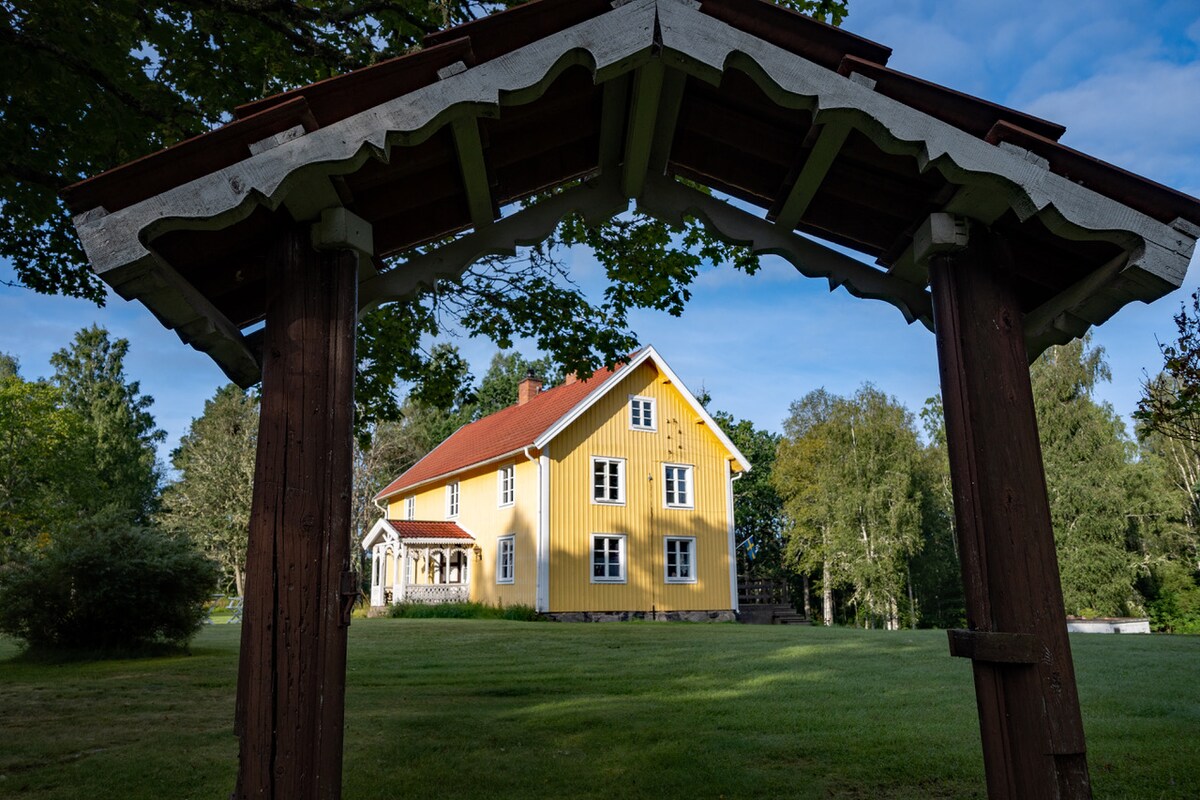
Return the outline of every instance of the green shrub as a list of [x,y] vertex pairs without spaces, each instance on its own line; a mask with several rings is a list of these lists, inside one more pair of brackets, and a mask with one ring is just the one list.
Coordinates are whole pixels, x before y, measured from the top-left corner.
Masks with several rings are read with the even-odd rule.
[[394,604],[389,607],[389,616],[393,618],[411,618],[499,619],[521,621],[538,621],[544,619],[533,607],[527,605],[493,606],[476,602],[459,603],[428,604],[416,603],[402,603]]
[[219,579],[218,566],[196,551],[187,540],[132,524],[116,515],[105,514],[49,536],[49,540],[22,553],[0,569],[0,631],[20,639],[34,649],[123,653],[165,645],[182,648],[199,629],[205,618],[205,606]]

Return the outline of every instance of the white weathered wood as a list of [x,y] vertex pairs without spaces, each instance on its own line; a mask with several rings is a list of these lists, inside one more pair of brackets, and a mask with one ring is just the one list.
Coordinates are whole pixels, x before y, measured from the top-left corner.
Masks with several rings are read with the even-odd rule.
[[599,179],[580,184],[504,218],[481,230],[461,237],[427,254],[415,257],[391,270],[364,281],[359,288],[360,310],[365,311],[382,303],[409,297],[420,289],[432,287],[438,280],[458,278],[473,264],[486,256],[515,254],[518,247],[540,243],[550,235],[565,216],[574,212],[582,213],[590,222],[599,223],[628,208],[628,201],[615,186],[615,181]]
[[[190,342],[207,348],[239,384],[248,379],[253,358],[239,334],[208,314],[182,310],[195,296],[166,287],[144,294],[137,282],[160,266],[149,248],[156,237],[173,230],[219,230],[247,217],[256,207],[287,208],[295,219],[317,219],[323,210],[341,205],[333,180],[360,168],[369,158],[386,162],[450,124],[459,134],[461,161],[477,163],[466,172],[474,225],[489,228],[490,198],[485,199],[486,169],[469,133],[480,116],[498,116],[504,106],[534,101],[565,70],[580,64],[592,70],[597,83],[605,85],[600,171],[612,175],[616,130],[629,130],[622,177],[627,194],[640,194],[646,166],[653,178],[667,158],[673,125],[660,108],[687,75],[718,84],[725,69],[743,69],[779,105],[811,110],[815,124],[858,130],[887,153],[911,156],[920,170],[934,170],[960,189],[945,209],[989,224],[1010,210],[1022,221],[1035,217],[1058,237],[1112,241],[1130,256],[1119,277],[1044,328],[1044,335],[1064,336],[1109,317],[1128,299],[1153,299],[1181,285],[1199,233],[1194,226],[1164,224],[1049,171],[1044,160],[1018,147],[993,145],[873,91],[869,84],[846,78],[701,13],[693,0],[637,0],[473,68],[444,70],[442,80],[316,131],[287,131],[246,160],[111,214],[97,208],[75,217],[76,228],[92,265],[122,296],[138,298]],[[502,242],[502,235],[453,250],[439,263],[436,253],[407,268],[408,278],[389,278],[387,294],[393,297],[406,280],[408,293],[440,274],[454,274],[468,264],[461,250]],[[904,290],[889,300],[902,309],[911,307],[911,288],[926,278],[915,259],[905,253],[893,267],[895,280],[877,291]],[[786,223],[819,184],[820,160],[814,163],[783,218]],[[642,101],[634,98],[633,122],[627,126],[623,110],[630,74],[637,70]],[[650,81],[657,70],[679,84]],[[656,22],[663,47],[655,58]],[[836,152],[832,136],[822,147]],[[677,218],[680,209],[659,209]]]
[[351,174],[372,158],[387,163],[395,148],[419,144],[456,119],[497,113],[502,99],[530,101],[541,95],[559,73],[573,65],[589,65],[601,81],[630,70],[651,59],[656,0],[637,0],[621,8],[549,36],[537,42],[287,142],[225,168],[100,218],[84,214],[75,217],[76,228],[91,265],[98,274],[146,261],[150,254],[143,243],[168,231],[183,229],[219,230],[247,217],[257,205],[277,209],[297,187],[309,186],[314,178]]
[[783,105],[811,110],[818,125],[829,115],[844,118],[886,152],[913,156],[921,170],[935,169],[949,182],[968,187],[982,176],[998,176],[1018,189],[1010,206],[1021,219],[1052,210],[1064,227],[1073,227],[1079,232],[1123,232],[1116,237],[1124,247],[1130,235],[1159,245],[1161,249],[1146,248],[1137,267],[1180,286],[1196,241],[1144,214],[1048,171],[1041,160],[1031,161],[1015,149],[997,147],[809,61],[671,0],[660,0],[659,21],[665,58],[671,57],[685,69],[706,80],[730,67],[744,69],[773,100]]
[[833,250],[817,242],[784,229],[718,199],[668,179],[649,180],[638,207],[656,217],[677,225],[689,214],[702,222],[711,233],[725,241],[748,247],[752,252],[778,255],[793,264],[800,273],[808,277],[827,279],[831,290],[842,287],[855,297],[883,300],[899,309],[909,323],[919,320],[928,327],[932,326],[930,296],[924,289]]

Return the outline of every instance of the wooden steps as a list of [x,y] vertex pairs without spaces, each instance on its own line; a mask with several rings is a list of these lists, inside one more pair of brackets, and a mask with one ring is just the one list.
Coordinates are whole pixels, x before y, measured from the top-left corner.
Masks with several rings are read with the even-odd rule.
[[805,616],[799,613],[789,604],[762,604],[747,604],[740,607],[739,614],[739,621],[748,624],[811,624]]

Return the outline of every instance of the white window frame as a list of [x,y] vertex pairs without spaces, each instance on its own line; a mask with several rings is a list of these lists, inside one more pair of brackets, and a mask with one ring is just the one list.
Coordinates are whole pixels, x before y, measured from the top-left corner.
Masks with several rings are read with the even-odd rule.
[[411,495],[405,498],[404,520],[415,520],[415,495]]
[[[496,584],[513,584],[515,580],[515,534],[498,537],[496,553]],[[506,576],[504,568],[504,558],[506,548],[508,552],[508,570]]]
[[[592,584],[625,584],[627,580],[627,565],[628,561],[627,540],[627,535],[612,533],[595,533],[591,534],[588,560],[588,570]],[[616,539],[618,543],[617,554],[619,573],[619,577],[595,576],[595,568],[596,544],[599,539],[610,540]],[[605,567],[605,572],[607,572],[608,563],[606,558]],[[606,545],[605,553],[609,552]]]
[[446,485],[446,515],[448,519],[453,519],[459,515],[460,507],[460,489],[459,482],[455,481]]
[[515,464],[509,464],[498,469],[497,474],[498,507],[508,507],[514,505],[515,499]]
[[[663,504],[665,508],[674,509],[695,509],[695,483],[694,476],[695,472],[693,464],[664,463],[662,475],[663,481]],[[670,470],[683,470],[685,484],[684,491],[685,495],[684,502],[679,502],[679,478],[669,481],[668,476]],[[675,498],[673,502],[668,487],[669,482],[673,482],[676,487],[674,491]]]
[[[664,540],[664,583],[677,584],[697,583],[696,542],[696,537],[688,536],[666,536]],[[685,577],[671,577],[669,573],[670,542],[688,542],[689,575]],[[678,568],[678,547],[676,553],[676,565]]]
[[[626,505],[626,493],[625,489],[626,479],[626,460],[623,458],[592,456],[590,460],[590,466],[589,483],[591,500],[593,504],[602,505]],[[608,491],[608,468],[605,469],[605,499],[599,499],[596,495],[596,464],[602,462],[607,465],[614,463],[618,465],[617,474],[617,500],[607,499]]]
[[[633,395],[629,395],[629,426],[630,430],[648,431],[652,432],[657,430],[657,415],[656,398],[644,396]],[[642,418],[642,422],[635,422],[635,414],[634,410],[637,403],[644,403],[648,406],[648,410],[650,418],[650,424],[645,424],[644,419],[644,412],[641,414]]]

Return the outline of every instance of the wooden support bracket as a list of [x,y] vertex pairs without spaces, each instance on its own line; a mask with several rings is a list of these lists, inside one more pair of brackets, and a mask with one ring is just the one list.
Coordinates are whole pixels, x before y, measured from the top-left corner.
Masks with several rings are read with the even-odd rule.
[[850,130],[849,125],[835,121],[823,125],[806,161],[774,221],[782,228],[790,231],[794,229],[806,212],[830,169]]
[[603,86],[598,162],[602,176],[619,168],[622,155],[622,140],[625,129],[626,112],[632,79],[631,75],[626,74],[607,81]]
[[496,213],[489,182],[486,160],[478,123],[475,117],[453,121],[451,128],[472,222],[476,229],[486,227],[494,221]]
[[1028,634],[964,630],[947,630],[951,656],[998,664],[1031,665],[1040,662],[1041,647],[1036,636]]
[[350,250],[366,256],[368,261],[374,254],[373,229],[370,223],[342,207],[336,207],[322,210],[319,220],[311,226],[311,241],[314,248],[319,251],[332,250]]
[[641,195],[648,172],[652,147],[655,135],[665,69],[661,59],[655,57],[638,70],[635,77],[627,131],[621,187],[626,197],[636,198]]

